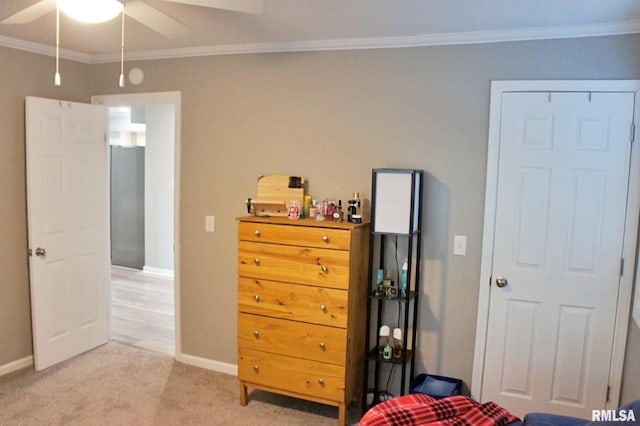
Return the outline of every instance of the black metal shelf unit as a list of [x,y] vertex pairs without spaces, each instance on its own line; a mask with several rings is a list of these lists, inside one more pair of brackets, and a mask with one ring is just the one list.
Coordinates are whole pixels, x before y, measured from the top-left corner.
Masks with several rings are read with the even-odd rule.
[[[391,365],[386,382],[388,386],[395,367],[400,367],[400,386],[399,395],[404,395],[415,375],[415,352],[417,345],[418,307],[421,259],[423,170],[403,169],[372,169],[371,227],[370,250],[369,293],[367,311],[366,353],[364,381],[365,396],[362,403],[363,410],[380,402],[380,395],[389,389],[381,389],[381,377],[384,364]],[[402,349],[390,358],[383,356],[379,331],[381,327],[390,317],[390,312],[396,311],[393,326],[402,330]],[[399,253],[406,254],[406,291],[401,287],[402,275],[399,259]],[[370,405],[366,397],[368,393],[374,394]],[[396,281],[392,280],[390,271],[395,269]],[[383,282],[379,281],[380,275],[379,271],[383,271]],[[395,247],[390,247],[390,239],[394,239]],[[390,255],[391,248],[395,248],[395,255]]]

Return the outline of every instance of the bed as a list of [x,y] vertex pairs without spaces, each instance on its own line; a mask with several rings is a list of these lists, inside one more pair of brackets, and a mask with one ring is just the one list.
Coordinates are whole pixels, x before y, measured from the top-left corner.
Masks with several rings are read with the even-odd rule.
[[[529,413],[522,420],[512,414],[506,409],[493,402],[480,403],[466,396],[458,395],[437,399],[425,394],[415,393],[390,399],[376,405],[367,411],[360,421],[359,426],[459,426],[499,426],[503,425],[516,426],[586,426],[610,424],[610,422],[596,421],[547,413]],[[615,410],[595,410],[600,414],[616,420],[618,424],[640,425],[640,400],[636,400]]]

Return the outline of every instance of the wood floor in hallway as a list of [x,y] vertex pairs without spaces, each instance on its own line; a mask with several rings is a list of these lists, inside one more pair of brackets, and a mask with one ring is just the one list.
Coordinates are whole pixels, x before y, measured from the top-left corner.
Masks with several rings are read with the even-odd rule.
[[149,274],[135,269],[112,266],[111,273],[111,295],[112,299],[111,338],[116,341],[140,348],[175,356],[175,331],[174,282],[172,278]]

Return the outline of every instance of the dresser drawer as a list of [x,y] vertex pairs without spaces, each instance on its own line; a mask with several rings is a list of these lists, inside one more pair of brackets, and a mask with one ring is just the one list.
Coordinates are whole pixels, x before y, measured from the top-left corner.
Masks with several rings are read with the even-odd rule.
[[289,245],[346,250],[350,250],[351,234],[349,230],[290,225],[279,225],[259,223],[239,222],[239,240],[256,241]]
[[335,289],[294,284],[239,277],[238,302],[239,311],[244,312],[324,325],[347,328],[348,300],[347,291]]
[[318,398],[323,398],[340,402],[344,401],[345,383],[345,367],[327,364],[296,358],[262,352],[240,347],[238,355],[238,378],[242,381],[281,389]]
[[240,241],[238,247],[238,271],[240,276],[269,280],[315,285],[345,289],[349,287],[350,257],[349,252],[336,250],[290,246],[244,241]]
[[337,365],[346,365],[346,355],[347,333],[346,329],[311,324],[256,315],[240,313],[238,317],[238,345],[243,347],[300,358],[304,358]]

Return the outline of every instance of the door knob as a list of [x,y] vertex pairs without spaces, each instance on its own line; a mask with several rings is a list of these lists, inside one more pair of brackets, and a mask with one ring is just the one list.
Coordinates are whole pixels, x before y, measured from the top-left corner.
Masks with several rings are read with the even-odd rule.
[[508,280],[504,277],[500,276],[496,278],[496,286],[500,288],[501,288],[505,287],[508,283]]
[[46,254],[46,250],[44,248],[38,247],[35,251],[36,256],[44,257]]

